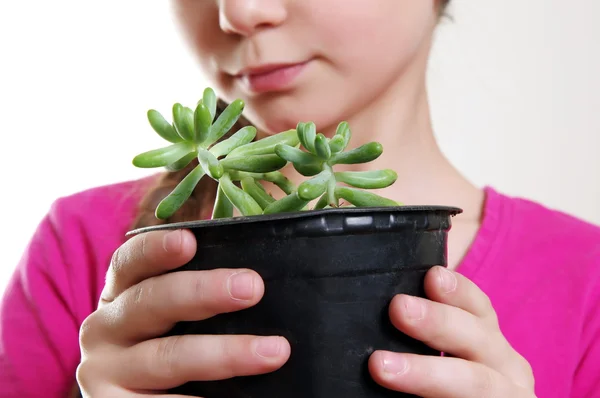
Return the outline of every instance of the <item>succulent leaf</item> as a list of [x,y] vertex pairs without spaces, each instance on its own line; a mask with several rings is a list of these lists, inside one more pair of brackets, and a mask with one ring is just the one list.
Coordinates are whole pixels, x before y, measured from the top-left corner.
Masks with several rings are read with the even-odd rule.
[[168,141],[172,143],[177,143],[182,141],[182,138],[178,134],[173,126],[163,117],[161,113],[152,109],[147,112],[147,117],[150,124],[153,129],[159,136]]
[[170,217],[183,205],[186,200],[188,200],[198,183],[204,175],[203,169],[198,165],[179,183],[171,193],[160,202],[156,209],[155,214],[158,219],[166,219]]

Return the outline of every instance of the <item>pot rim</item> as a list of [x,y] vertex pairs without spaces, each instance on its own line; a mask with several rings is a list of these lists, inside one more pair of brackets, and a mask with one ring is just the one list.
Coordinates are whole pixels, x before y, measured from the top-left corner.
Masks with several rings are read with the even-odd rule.
[[464,211],[460,208],[451,206],[433,205],[402,205],[400,206],[370,207],[352,207],[332,208],[316,210],[309,210],[262,215],[244,216],[238,216],[220,219],[215,219],[197,220],[163,224],[139,228],[127,232],[125,236],[131,236],[152,231],[182,229],[192,229],[205,228],[228,225],[243,224],[309,218],[337,214],[347,214],[351,215],[369,213],[403,213],[426,212],[448,212],[451,217],[456,216]]

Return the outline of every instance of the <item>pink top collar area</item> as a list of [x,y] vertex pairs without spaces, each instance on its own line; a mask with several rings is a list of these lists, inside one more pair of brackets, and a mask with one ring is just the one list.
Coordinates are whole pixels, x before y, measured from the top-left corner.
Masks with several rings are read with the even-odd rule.
[[503,238],[508,231],[506,219],[511,217],[511,210],[505,201],[506,197],[500,194],[490,186],[485,186],[483,189],[485,198],[484,203],[482,220],[478,231],[469,249],[455,271],[474,276],[491,261],[501,248],[497,245],[492,244]]

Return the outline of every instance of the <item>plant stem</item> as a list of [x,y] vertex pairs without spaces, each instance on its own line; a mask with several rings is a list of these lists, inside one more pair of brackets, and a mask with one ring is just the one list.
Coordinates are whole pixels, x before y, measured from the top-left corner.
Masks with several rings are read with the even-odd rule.
[[221,181],[219,181],[214,207],[213,208],[212,219],[224,218],[228,218],[233,216],[233,206],[231,202],[227,197],[223,191]]
[[247,193],[233,183],[228,173],[224,173],[220,179],[223,191],[232,204],[239,210],[242,215],[247,216],[257,215],[262,214],[263,210],[261,206]]
[[171,193],[160,202],[156,209],[155,214],[158,219],[165,219],[171,217],[183,204],[191,195],[198,183],[205,174],[203,169],[199,164],[177,185]]
[[338,207],[338,202],[335,190],[336,190],[337,181],[334,174],[331,166],[327,164],[326,164],[324,168],[328,168],[331,173],[328,183],[327,192],[328,204],[332,207]]
[[288,179],[281,172],[277,171],[265,173],[258,173],[248,172],[233,170],[229,170],[228,173],[230,177],[233,181],[240,181],[247,177],[255,178],[253,179],[257,180],[261,180],[273,183],[281,189],[287,195],[291,194],[292,192],[296,191],[296,186]]

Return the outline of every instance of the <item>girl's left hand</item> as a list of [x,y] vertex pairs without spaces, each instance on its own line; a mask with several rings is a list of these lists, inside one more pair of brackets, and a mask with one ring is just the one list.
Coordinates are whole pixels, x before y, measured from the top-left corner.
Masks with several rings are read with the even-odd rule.
[[488,297],[472,282],[460,274],[450,271],[443,267],[434,267],[425,277],[425,291],[430,300],[403,295],[393,298],[390,308],[390,317],[393,324],[404,333],[452,357],[437,357],[379,351],[373,353],[369,361],[369,369],[376,382],[391,390],[417,395],[426,398],[473,398],[496,397],[527,398],[535,397],[533,372],[529,363],[513,349],[500,331],[497,317]]

